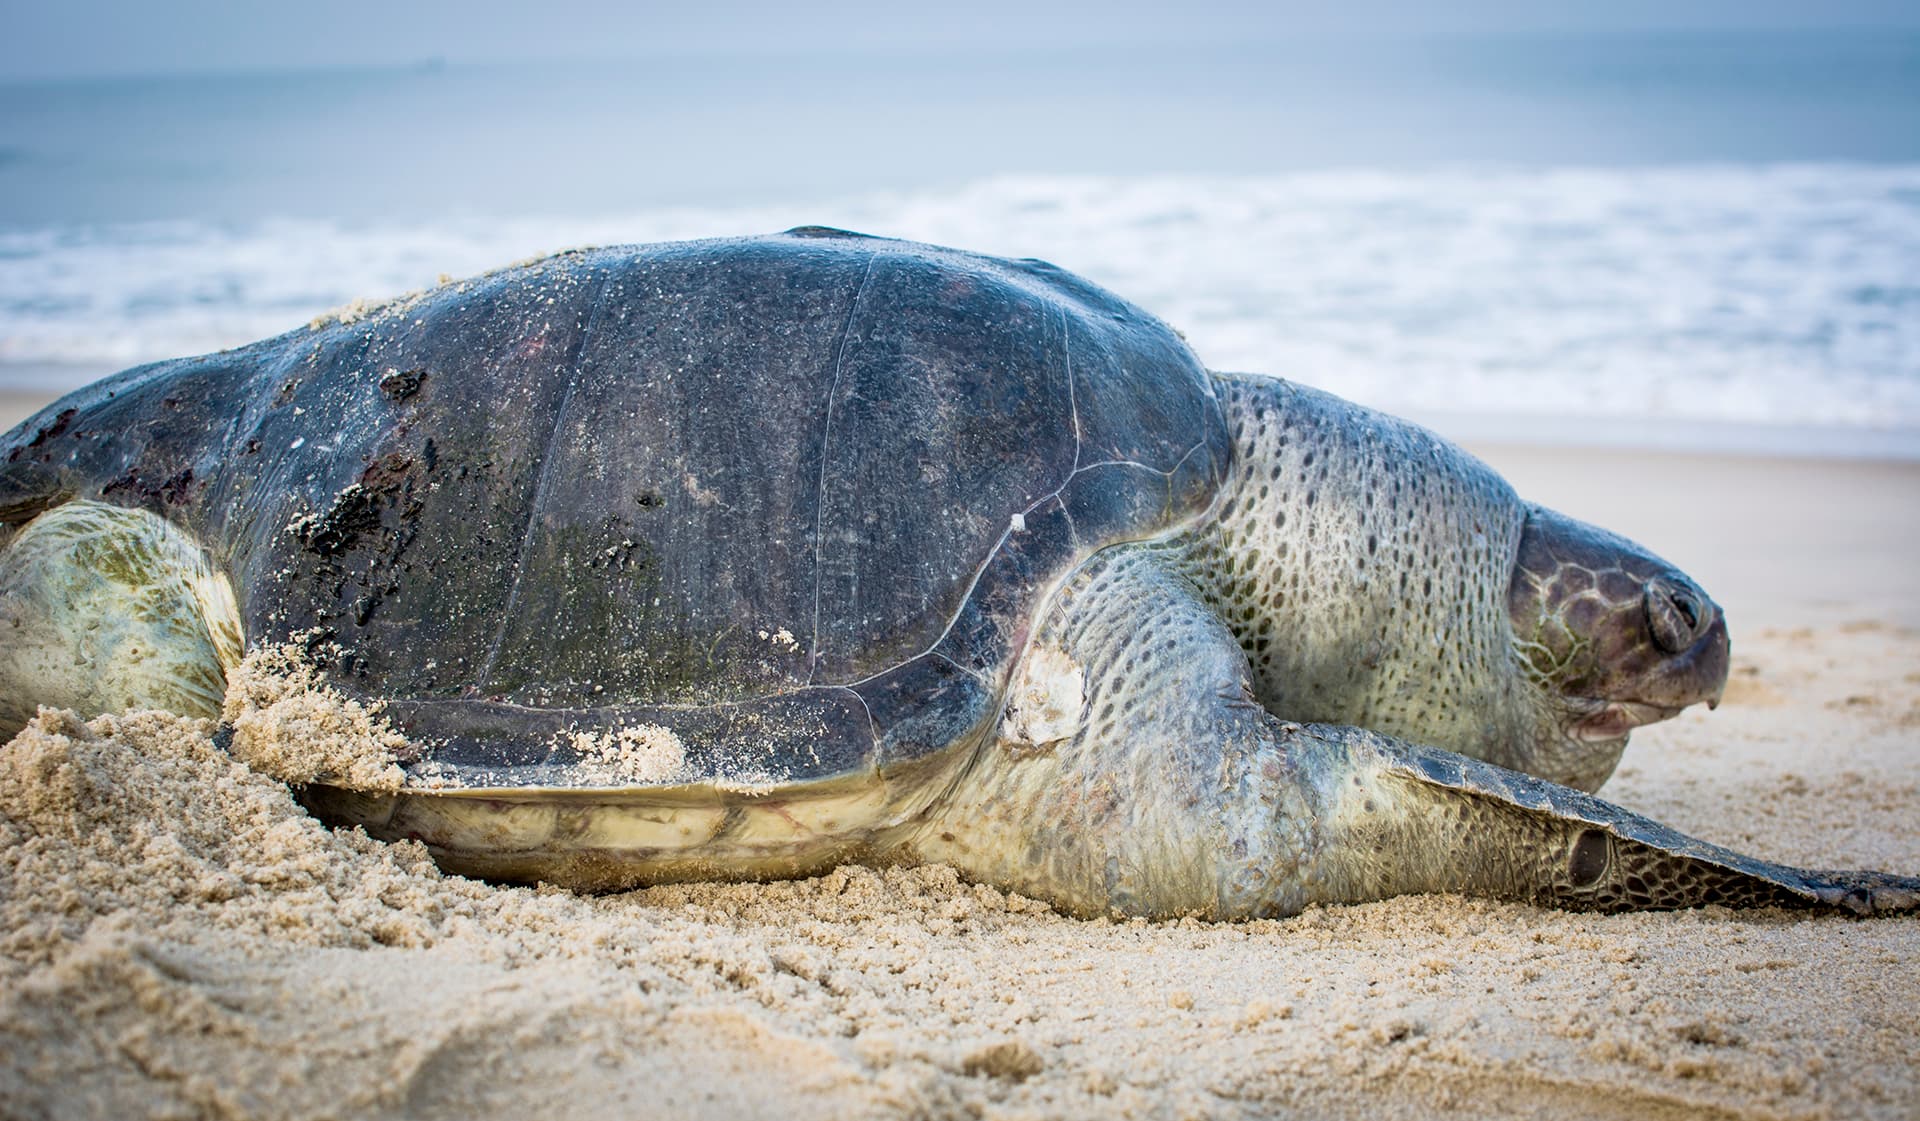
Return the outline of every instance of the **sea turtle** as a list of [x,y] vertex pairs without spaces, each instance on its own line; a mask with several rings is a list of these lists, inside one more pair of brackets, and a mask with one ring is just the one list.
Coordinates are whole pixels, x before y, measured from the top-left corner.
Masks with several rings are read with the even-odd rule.
[[[1589,795],[1612,771],[1632,727],[1720,697],[1729,663],[1722,613],[1686,576],[1629,542],[1519,499],[1490,468],[1422,429],[1287,381],[1204,370],[1175,332],[1139,309],[1058,268],[810,227],[773,236],[567,252],[219,354],[132,369],[52,404],[0,443],[0,520],[15,528],[0,562],[0,691],[16,727],[39,700],[93,712],[140,704],[211,714],[242,648],[319,635],[340,688],[373,700],[422,753],[398,793],[312,785],[302,795],[319,817],[425,843],[449,870],[598,889],[678,878],[799,876],[845,861],[935,860],[1078,914],[1256,916],[1415,891],[1469,891],[1584,908],[1681,907],[1709,902],[1912,909],[1920,880],[1863,872],[1801,872],[1697,842]],[[601,767],[607,745],[645,747],[666,764],[642,780]]]

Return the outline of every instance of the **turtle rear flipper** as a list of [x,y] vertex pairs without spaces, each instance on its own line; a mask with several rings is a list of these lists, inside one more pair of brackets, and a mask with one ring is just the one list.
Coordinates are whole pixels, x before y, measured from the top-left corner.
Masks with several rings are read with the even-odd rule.
[[0,737],[16,734],[40,705],[75,709],[85,717],[137,708],[158,708],[195,716],[216,716],[221,709],[226,673],[241,659],[241,624],[230,584],[185,532],[149,512],[78,499],[49,509],[21,528],[0,549]]
[[1407,744],[1353,728],[1301,726],[1303,736],[1345,749],[1339,800],[1331,812],[1330,901],[1357,901],[1407,892],[1450,891],[1522,900],[1572,909],[1612,911],[1685,908],[1710,904],[1733,906],[1834,907],[1862,914],[1920,909],[1920,879],[1870,871],[1814,871],[1763,861],[1696,839],[1586,793],[1449,752]]

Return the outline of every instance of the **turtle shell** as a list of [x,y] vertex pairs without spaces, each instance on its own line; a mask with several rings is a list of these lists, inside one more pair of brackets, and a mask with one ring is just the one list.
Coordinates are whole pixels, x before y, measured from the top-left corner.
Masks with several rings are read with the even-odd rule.
[[678,780],[776,785],[876,772],[976,741],[990,725],[1033,616],[1054,584],[1095,549],[1162,534],[1208,508],[1228,465],[1226,429],[1210,378],[1175,333],[1143,311],[1058,268],[810,227],[777,235],[564,253],[221,355],[130,372],[97,388],[70,429],[119,434],[48,462],[64,491],[153,507],[195,531],[232,575],[251,643],[319,634],[336,648],[335,677],[352,692],[384,701],[394,724],[430,749],[420,766],[472,786],[578,785],[576,736],[639,726],[668,728],[686,751]]

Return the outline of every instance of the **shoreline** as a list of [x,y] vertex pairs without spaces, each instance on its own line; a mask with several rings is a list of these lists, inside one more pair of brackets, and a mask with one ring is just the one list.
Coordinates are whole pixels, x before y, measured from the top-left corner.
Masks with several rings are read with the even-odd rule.
[[[1600,451],[1818,460],[1920,462],[1920,428],[1812,423],[1778,424],[1740,421],[1610,415],[1589,417],[1523,413],[1453,412],[1383,409],[1388,413],[1421,425],[1465,447],[1520,446]],[[30,365],[0,366],[0,431],[8,430],[60,396],[120,370],[90,366]]]
[[1583,417],[1523,414],[1445,413],[1418,410],[1396,415],[1422,425],[1463,446],[1517,446],[1592,451],[1773,459],[1906,462],[1920,463],[1920,429],[1819,424],[1773,424],[1720,420],[1619,416]]

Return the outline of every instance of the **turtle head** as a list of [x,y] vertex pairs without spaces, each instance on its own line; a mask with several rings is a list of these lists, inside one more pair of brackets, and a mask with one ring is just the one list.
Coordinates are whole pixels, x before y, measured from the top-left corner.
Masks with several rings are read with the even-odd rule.
[[1696,702],[1718,705],[1729,670],[1729,640],[1722,611],[1694,582],[1671,565],[1625,539],[1540,506],[1530,506],[1507,596],[1517,658],[1521,670],[1545,695],[1559,734],[1574,745],[1616,744],[1614,760],[1632,728],[1668,718]]

